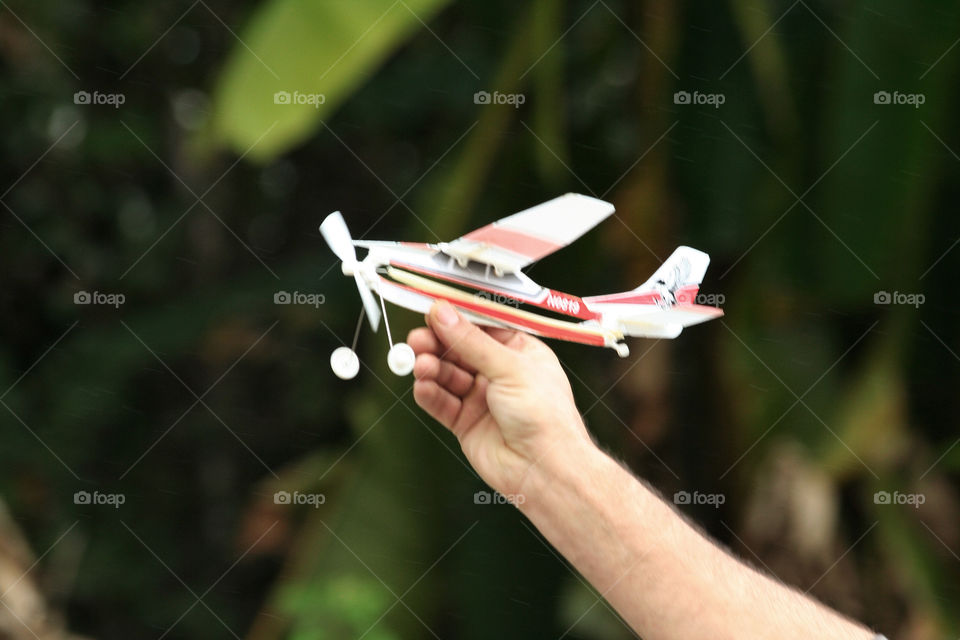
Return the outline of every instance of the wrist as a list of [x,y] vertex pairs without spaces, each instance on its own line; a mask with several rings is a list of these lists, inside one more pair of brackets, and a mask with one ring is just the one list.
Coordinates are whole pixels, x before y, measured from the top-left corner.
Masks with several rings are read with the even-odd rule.
[[571,500],[577,495],[578,501],[585,499],[589,484],[603,473],[603,469],[608,463],[615,464],[607,455],[596,446],[584,429],[582,438],[579,436],[555,440],[542,449],[538,457],[532,460],[519,487],[519,491],[525,497],[520,509],[530,519],[538,511],[547,511],[556,507],[558,503]]
[[641,562],[659,537],[650,521],[660,521],[656,497],[615,461],[591,442],[559,448],[555,455],[546,455],[531,470],[523,486],[524,500],[519,509],[554,547],[559,550],[602,594],[613,588],[629,573],[642,570]]

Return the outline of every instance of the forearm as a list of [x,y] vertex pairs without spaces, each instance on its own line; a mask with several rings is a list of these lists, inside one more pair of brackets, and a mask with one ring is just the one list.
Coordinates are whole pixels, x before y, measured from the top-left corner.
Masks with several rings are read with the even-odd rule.
[[544,458],[532,468],[524,484],[523,512],[556,548],[585,576],[639,634],[647,640],[742,638],[853,638],[872,639],[871,632],[845,619],[829,609],[742,564],[701,535],[659,497],[596,447],[586,444]]

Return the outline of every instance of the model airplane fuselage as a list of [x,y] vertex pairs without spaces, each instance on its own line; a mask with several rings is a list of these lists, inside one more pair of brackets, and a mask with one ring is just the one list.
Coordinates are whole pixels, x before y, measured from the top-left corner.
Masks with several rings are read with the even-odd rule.
[[[510,328],[546,337],[615,349],[622,358],[630,354],[623,337],[675,338],[685,327],[724,315],[720,309],[694,303],[710,256],[690,247],[679,247],[647,281],[632,291],[583,298],[536,284],[520,269],[572,242],[615,211],[611,204],[579,194],[567,194],[476,230],[452,242],[433,244],[400,242],[352,241],[339,211],[329,215],[320,230],[342,262],[343,273],[356,279],[372,329],[377,329],[384,300],[424,314],[436,300],[446,300],[477,324]],[[360,367],[352,350],[341,346],[330,360],[338,376],[350,379]],[[413,355],[407,344],[393,344],[388,360],[393,371],[404,376],[412,370]],[[355,246],[368,250],[362,262],[356,259]],[[373,292],[382,299],[378,307]]]

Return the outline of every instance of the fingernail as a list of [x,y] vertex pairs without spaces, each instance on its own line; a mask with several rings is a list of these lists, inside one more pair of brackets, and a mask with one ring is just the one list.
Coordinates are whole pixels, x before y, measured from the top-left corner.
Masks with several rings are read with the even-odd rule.
[[437,308],[437,317],[440,323],[445,326],[453,326],[458,320],[458,315],[454,308],[450,304],[445,301],[440,301]]

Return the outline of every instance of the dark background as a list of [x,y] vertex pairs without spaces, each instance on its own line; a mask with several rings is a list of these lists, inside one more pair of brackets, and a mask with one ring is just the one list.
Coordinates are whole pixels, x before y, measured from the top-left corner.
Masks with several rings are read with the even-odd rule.
[[[671,499],[680,491],[721,496],[723,504],[679,507],[737,554],[892,637],[914,639],[957,637],[960,560],[957,405],[960,340],[953,288],[960,260],[957,244],[959,6],[951,2],[566,1],[331,0],[167,3],[0,2],[0,231],[0,402],[0,605],[0,637],[339,638],[627,638],[631,633],[511,506],[474,504],[483,485],[468,468],[453,438],[414,406],[409,381],[388,373],[385,334],[360,334],[361,374],[350,383],[331,375],[328,353],[352,338],[360,301],[316,230],[324,215],[339,208],[356,238],[446,241],[493,220],[571,190],[603,197],[617,205],[617,216],[529,271],[539,283],[585,296],[628,289],[642,282],[678,243],[708,251],[713,260],[701,293],[716,294],[727,315],[670,341],[633,340],[626,361],[609,351],[553,342],[596,439]],[[278,291],[323,294],[321,307],[273,304]],[[475,104],[480,90],[525,96],[520,108]],[[319,508],[274,503],[279,490],[324,495]],[[274,104],[277,91],[324,94],[322,106]],[[123,305],[74,304],[77,292],[124,295]],[[723,105],[676,103],[677,91],[722,95]],[[122,96],[123,104],[76,104],[78,91]],[[80,491],[122,496],[122,505],[75,503]],[[393,308],[391,328],[400,336],[421,319]],[[882,93],[922,96],[923,104],[882,104]]]

